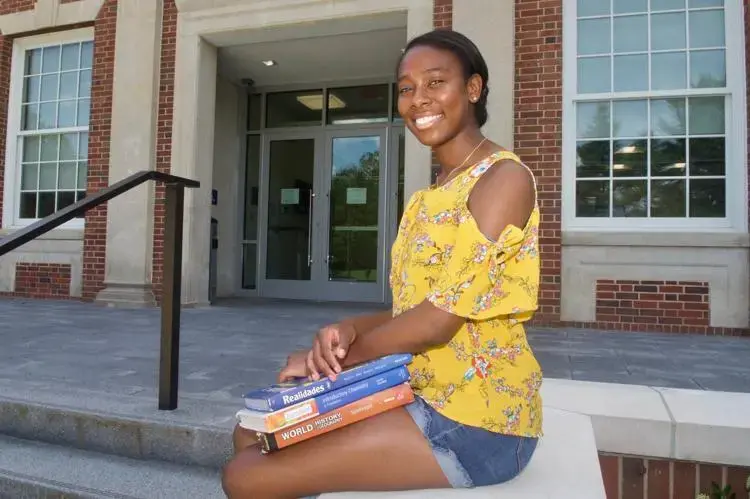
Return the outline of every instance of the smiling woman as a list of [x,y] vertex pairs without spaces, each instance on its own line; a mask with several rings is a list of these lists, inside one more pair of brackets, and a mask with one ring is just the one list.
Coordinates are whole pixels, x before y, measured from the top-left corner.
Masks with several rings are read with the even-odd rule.
[[224,470],[223,485],[230,498],[290,498],[340,491],[378,491],[435,488],[464,488],[504,483],[521,473],[531,459],[542,432],[541,371],[526,338],[524,326],[537,308],[540,263],[538,249],[539,212],[534,178],[518,157],[483,136],[480,128],[487,121],[488,69],[478,49],[467,37],[453,31],[441,30],[425,34],[409,42],[398,66],[398,110],[409,130],[434,152],[442,168],[436,185],[415,193],[405,208],[392,254],[391,275],[393,306],[392,312],[355,317],[321,329],[309,351],[293,353],[279,378],[334,376],[344,368],[392,353],[409,352],[416,355],[409,372],[416,399],[411,405],[392,410],[269,455],[261,455],[252,436],[237,426],[235,433],[235,457]]

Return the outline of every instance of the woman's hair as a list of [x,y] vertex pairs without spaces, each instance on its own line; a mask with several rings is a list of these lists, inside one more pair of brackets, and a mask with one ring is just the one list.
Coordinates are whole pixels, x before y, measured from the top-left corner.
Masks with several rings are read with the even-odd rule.
[[476,45],[466,36],[458,32],[447,29],[437,29],[421,35],[411,40],[404,49],[398,63],[398,68],[409,50],[418,46],[428,46],[436,49],[450,51],[457,57],[463,68],[464,77],[466,81],[476,73],[482,78],[482,90],[478,100],[474,105],[475,117],[479,127],[483,126],[488,119],[487,104],[489,89],[488,83],[489,75],[487,64]]

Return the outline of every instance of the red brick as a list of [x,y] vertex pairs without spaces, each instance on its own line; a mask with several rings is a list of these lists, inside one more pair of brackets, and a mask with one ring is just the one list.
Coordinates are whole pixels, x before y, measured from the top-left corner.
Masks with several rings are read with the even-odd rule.
[[647,496],[649,499],[656,498],[661,498],[668,499],[670,490],[670,465],[669,461],[652,460],[647,461]]
[[695,499],[696,493],[696,467],[695,463],[677,462],[674,463],[673,480],[674,491],[673,495],[673,499]]
[[619,456],[600,455],[599,458],[601,471],[607,499],[619,499],[619,482],[620,478],[619,473]]
[[15,269],[15,291],[11,293],[0,293],[3,296],[13,296],[43,299],[70,299],[71,264],[25,263],[18,262]]
[[644,489],[645,469],[644,462],[641,458],[622,457],[622,499],[643,499],[644,495]]
[[24,11],[33,10],[36,4],[36,0],[2,0],[0,3],[0,15],[10,14]]

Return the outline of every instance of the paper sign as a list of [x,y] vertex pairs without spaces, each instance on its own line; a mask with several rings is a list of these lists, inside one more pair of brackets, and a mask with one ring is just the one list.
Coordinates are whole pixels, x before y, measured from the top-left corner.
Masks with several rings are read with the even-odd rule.
[[281,205],[295,205],[299,204],[299,189],[293,188],[289,188],[285,189],[281,189]]
[[347,204],[352,205],[362,205],[366,204],[367,192],[367,188],[347,188]]

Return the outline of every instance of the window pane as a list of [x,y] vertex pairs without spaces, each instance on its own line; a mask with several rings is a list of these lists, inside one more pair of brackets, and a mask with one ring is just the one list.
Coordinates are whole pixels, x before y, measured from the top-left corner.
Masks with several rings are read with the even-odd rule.
[[58,192],[58,199],[57,210],[62,209],[74,203],[75,199],[76,191],[68,191],[64,192]]
[[85,189],[87,185],[87,162],[78,162],[77,179],[77,189]]
[[[648,19],[646,15],[641,15],[637,16],[628,16],[615,18],[613,28],[614,30],[613,39],[614,53],[623,52],[639,52],[648,50]],[[636,9],[639,11],[645,11],[645,1],[643,1],[643,9]],[[624,0],[627,4],[631,4],[630,0]],[[637,4],[642,2],[631,2]]]
[[613,148],[614,152],[613,159],[613,177],[641,177],[647,175],[647,140],[621,140],[613,142]]
[[71,99],[77,97],[78,72],[68,72],[66,73],[62,73],[60,79],[60,92],[59,99]]
[[605,141],[579,141],[577,145],[576,172],[577,178],[598,177],[609,177],[610,165],[610,140]]
[[651,216],[656,217],[685,217],[686,207],[686,191],[685,187],[686,181],[678,179],[670,179],[668,180],[655,180],[651,182]]
[[35,162],[39,160],[39,152],[40,142],[39,137],[28,136],[23,138],[23,145],[22,162]]
[[46,162],[57,161],[58,157],[58,135],[47,135],[42,137],[41,144],[41,161]]
[[22,98],[24,103],[29,102],[39,102],[39,97],[41,77],[37,76],[32,76],[24,78],[24,89]]
[[36,218],[37,193],[21,193],[21,197],[19,213],[19,218]]
[[698,98],[689,98],[690,125],[689,130],[690,135],[724,134],[725,130],[725,97],[702,97]]
[[78,105],[77,126],[89,126],[90,99],[82,99],[78,101]]
[[80,72],[80,81],[79,85],[78,96],[83,98],[87,98],[91,96],[91,90],[92,76],[91,70],[85,70]]
[[388,122],[389,116],[389,85],[371,85],[358,87],[338,88],[328,90],[328,103],[327,120],[328,124],[351,124]]
[[685,0],[651,0],[651,10],[655,12],[656,11],[673,10],[684,10],[685,6]]
[[690,55],[690,59],[691,69],[690,80],[692,88],[718,88],[726,86],[726,77],[725,54],[725,50],[712,50],[708,51],[693,51]]
[[34,49],[26,51],[25,66],[24,74],[26,75],[39,74],[41,71],[41,62],[42,58],[41,49]]
[[84,132],[79,134],[78,151],[78,158],[88,158],[88,133]]
[[93,60],[93,42],[84,42],[81,47],[81,68],[91,68]]
[[266,127],[288,127],[318,125],[322,125],[323,90],[312,90],[297,92],[282,92],[267,95]]
[[651,86],[652,90],[662,90],[683,89],[687,88],[687,56],[685,52],[674,52],[672,53],[656,53],[652,55],[652,79]]
[[713,7],[724,6],[724,0],[689,0],[689,8],[694,8]]
[[611,58],[608,56],[604,57],[582,58],[578,60],[578,72],[577,79],[578,93],[601,93],[610,92],[611,88],[610,84],[611,76]]
[[68,161],[77,159],[78,138],[78,134],[74,133],[60,135],[60,148],[59,157],[60,161]]
[[646,137],[648,133],[647,118],[647,100],[633,100],[631,101],[624,101],[614,102],[613,107],[613,137]]
[[686,18],[684,13],[667,13],[663,14],[655,14],[651,16],[651,46],[652,50],[659,50],[682,49],[686,48]]
[[615,14],[631,13],[646,12],[648,9],[647,0],[613,0],[614,7],[613,9]]
[[76,114],[77,102],[73,100],[59,102],[58,113],[58,121],[57,126],[60,128],[72,127],[76,125]]
[[651,176],[685,176],[686,172],[686,143],[685,139],[653,139],[651,143]]
[[57,163],[44,163],[40,165],[39,186],[39,190],[53,190],[56,188],[57,180]]
[[691,176],[721,176],[725,175],[725,165],[726,159],[725,142],[725,138],[694,138],[689,140],[690,156],[690,164],[689,172]]
[[60,65],[60,46],[53,46],[51,47],[44,47],[42,57],[42,73],[48,73],[55,72],[59,71]]
[[40,105],[39,110],[39,129],[51,129],[56,127],[57,103],[55,102],[48,102]]
[[610,135],[610,102],[592,102],[590,103],[579,103],[577,106],[577,138],[608,138]]
[[647,180],[615,180],[613,183],[613,217],[645,217],[647,203],[646,194],[647,190],[646,186]]
[[725,179],[690,179],[690,217],[714,217],[721,218],[725,216],[726,195],[725,183]]
[[690,48],[696,48],[721,47],[725,46],[725,27],[724,14],[723,10],[711,10],[709,11],[693,11],[689,13],[690,33]]
[[592,16],[605,15],[610,13],[610,1],[594,0],[577,0],[577,14],[579,17]]
[[38,127],[38,120],[39,106],[36,104],[31,104],[29,105],[24,105],[22,108],[22,124],[21,126],[22,130],[36,130]]
[[77,162],[64,162],[59,164],[59,170],[57,188],[60,189],[75,189],[77,181]]
[[660,99],[651,101],[651,132],[652,136],[666,136],[685,135],[686,131],[686,120],[685,99]]
[[22,173],[21,190],[37,190],[38,182],[38,168],[39,168],[38,164],[34,163],[35,164],[27,164],[23,165],[22,169]]
[[38,218],[42,218],[52,214],[55,210],[56,206],[56,196],[55,192],[42,192],[38,194],[39,200]]
[[262,94],[253,94],[248,97],[247,124],[247,129],[250,130],[256,131],[261,128],[262,98]]
[[64,45],[62,49],[62,53],[61,70],[65,71],[70,70],[78,69],[79,63],[80,43],[75,43],[71,44]]
[[611,50],[611,45],[610,18],[602,19],[590,19],[578,21],[578,54],[583,55],[609,53]]
[[41,101],[47,101],[56,100],[58,97],[58,86],[59,78],[58,74],[54,74],[50,75],[46,75],[41,77]]
[[610,183],[608,179],[604,181],[578,181],[576,184],[576,216],[581,217],[609,217],[609,189]]
[[648,89],[648,55],[642,55],[614,56],[614,91],[642,91]]

